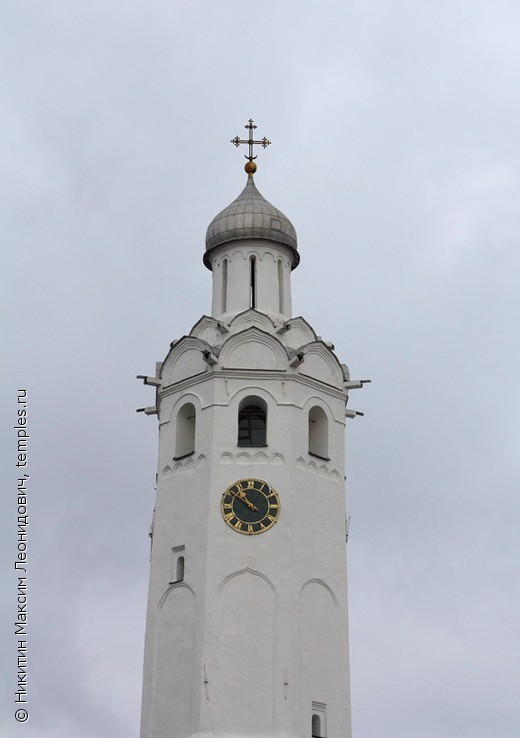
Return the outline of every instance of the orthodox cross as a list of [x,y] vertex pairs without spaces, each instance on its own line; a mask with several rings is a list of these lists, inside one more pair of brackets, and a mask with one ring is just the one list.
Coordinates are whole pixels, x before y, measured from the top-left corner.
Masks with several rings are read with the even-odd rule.
[[251,162],[257,157],[253,155],[253,145],[261,145],[265,149],[271,142],[266,138],[259,140],[253,139],[254,131],[257,127],[251,118],[244,127],[249,131],[249,139],[240,139],[238,135],[230,141],[237,147],[241,144],[248,144],[249,152],[245,157]]

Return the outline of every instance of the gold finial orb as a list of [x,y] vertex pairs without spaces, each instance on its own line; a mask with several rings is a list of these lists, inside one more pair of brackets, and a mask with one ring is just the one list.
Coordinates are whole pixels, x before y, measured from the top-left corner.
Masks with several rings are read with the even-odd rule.
[[244,167],[245,172],[249,175],[253,175],[256,171],[257,169],[257,165],[252,161],[247,161]]

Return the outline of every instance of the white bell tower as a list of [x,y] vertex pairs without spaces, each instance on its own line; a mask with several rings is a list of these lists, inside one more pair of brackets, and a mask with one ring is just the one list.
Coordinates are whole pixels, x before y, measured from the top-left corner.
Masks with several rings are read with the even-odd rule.
[[344,429],[348,391],[362,384],[350,381],[347,367],[336,358],[331,344],[322,341],[303,317],[292,317],[290,275],[299,262],[296,233],[288,218],[264,199],[254,184],[253,144],[269,145],[267,139],[254,141],[254,122],[248,121],[248,140],[233,139],[234,144],[248,143],[247,184],[239,197],[213,219],[208,228],[204,263],[213,273],[212,316],[203,316],[184,337],[174,342],[154,377],[143,377],[145,384],[156,386],[156,406],[144,410],[159,419],[159,448],[145,650],[141,738],[272,738],[351,738],[350,719],[344,473]]

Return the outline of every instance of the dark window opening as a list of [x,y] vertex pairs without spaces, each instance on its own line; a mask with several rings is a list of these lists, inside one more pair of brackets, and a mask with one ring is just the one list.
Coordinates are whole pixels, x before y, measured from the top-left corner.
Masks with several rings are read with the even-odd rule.
[[170,579],[169,584],[171,585],[179,583],[184,581],[185,573],[185,545],[177,546],[171,549],[171,558]]
[[176,582],[179,582],[184,580],[184,565],[185,561],[184,556],[179,556],[176,563]]
[[266,410],[262,407],[258,405],[249,404],[240,408],[238,420],[238,446],[266,446]]
[[250,307],[254,309],[256,306],[256,260],[253,255],[250,259]]
[[312,717],[311,730],[312,738],[322,738],[321,733],[321,719],[319,715],[313,713]]

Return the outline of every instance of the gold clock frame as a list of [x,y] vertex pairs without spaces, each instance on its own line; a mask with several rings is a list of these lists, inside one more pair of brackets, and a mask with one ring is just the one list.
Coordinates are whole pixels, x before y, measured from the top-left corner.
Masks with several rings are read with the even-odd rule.
[[[273,487],[264,480],[256,478],[242,478],[229,485],[222,495],[220,505],[221,513],[225,523],[233,530],[244,535],[257,535],[271,529],[279,519],[281,507],[279,495]],[[240,507],[242,503],[254,512],[253,508],[260,512],[247,495],[247,490],[253,490],[264,497],[267,503],[266,513],[257,520],[244,520],[244,516],[240,514]],[[235,504],[238,500],[238,515],[235,509]]]

